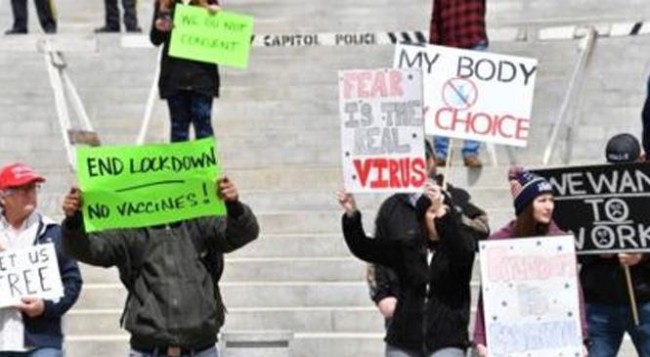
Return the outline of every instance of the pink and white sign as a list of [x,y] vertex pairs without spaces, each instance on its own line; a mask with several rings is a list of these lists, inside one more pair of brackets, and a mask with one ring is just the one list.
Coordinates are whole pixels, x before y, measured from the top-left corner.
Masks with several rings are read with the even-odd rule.
[[479,243],[484,317],[489,355],[493,357],[506,356],[518,357],[581,356],[582,343],[576,259],[573,236],[537,237],[518,239],[484,241]]
[[339,102],[341,126],[342,163],[345,188],[350,192],[419,192],[427,179],[427,174],[424,150],[424,140],[422,108],[422,84],[421,71],[417,69],[402,70],[398,69],[373,69],[371,70],[348,70],[339,72]]

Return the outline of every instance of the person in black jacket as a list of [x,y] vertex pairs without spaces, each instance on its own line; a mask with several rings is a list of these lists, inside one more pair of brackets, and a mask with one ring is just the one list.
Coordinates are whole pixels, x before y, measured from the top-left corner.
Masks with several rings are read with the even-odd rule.
[[[181,0],[174,0],[170,7],[171,14],[160,12],[160,2],[156,0],[152,26],[150,34],[150,41],[156,46],[163,44],[160,73],[158,84],[160,97],[167,100],[170,113],[171,125],[171,142],[188,141],[190,124],[193,124],[196,139],[214,136],[211,122],[213,97],[219,97],[220,79],[217,65],[190,60],[172,57],[168,55],[174,9]],[[218,4],[216,0],[207,0],[210,5]],[[212,6],[213,10],[219,8]]]
[[[380,240],[409,240],[418,238],[420,224],[415,213],[415,204],[420,194],[409,194],[399,193],[391,196],[383,202],[376,216],[374,238]],[[381,265],[369,264],[367,276],[371,300],[375,303],[386,322],[386,326],[389,326],[396,306],[399,289],[399,280],[395,272],[391,269]],[[477,239],[486,239],[489,234],[489,229],[487,215],[483,210],[471,203],[471,197],[466,191],[448,184],[447,191],[453,199],[456,210],[462,213],[462,222],[475,230]],[[429,142],[425,140],[425,151],[429,175],[439,182],[444,178],[436,173],[435,155]]]
[[342,218],[343,233],[347,244],[352,254],[365,261],[385,265],[395,270],[400,283],[396,308],[385,339],[387,343],[386,357],[463,357],[469,344],[468,331],[470,304],[470,283],[476,247],[476,231],[462,223],[461,213],[457,211],[451,197],[435,183],[429,182],[416,204],[416,214],[420,225],[413,234],[415,239],[401,240],[387,240],[369,239],[362,226],[361,215],[351,194],[340,190],[337,199],[345,212]]
[[259,234],[259,226],[256,217],[250,208],[239,200],[239,192],[233,181],[224,176],[215,182],[215,191],[225,202],[227,215],[223,217],[210,216],[184,220],[166,224],[135,228],[114,229],[98,232],[86,233],[83,223],[83,195],[78,188],[72,188],[66,197],[62,206],[66,217],[62,225],[63,246],[66,253],[84,263],[96,266],[118,268],[120,278],[128,293],[121,324],[130,334],[131,357],[218,357],[217,336],[225,320],[225,312],[220,293],[219,284],[220,271],[214,271],[214,267],[208,260],[212,257],[237,250],[257,238]]
[[[590,344],[589,357],[616,357],[626,331],[629,334],[639,356],[650,356],[650,253],[620,253],[597,256],[589,255],[580,256],[580,280],[583,288],[586,305],[588,330]],[[614,164],[637,162],[643,161],[640,145],[637,139],[629,134],[617,134],[609,140],[606,147],[606,157],[608,162]],[[638,326],[634,323],[623,266],[629,268],[640,320]]]

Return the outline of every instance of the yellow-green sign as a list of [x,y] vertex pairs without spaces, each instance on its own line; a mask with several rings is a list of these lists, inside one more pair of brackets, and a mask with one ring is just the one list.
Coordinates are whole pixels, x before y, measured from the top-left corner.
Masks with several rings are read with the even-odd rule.
[[83,211],[85,227],[88,232],[114,228],[125,228],[140,227],[173,222],[196,217],[225,214],[225,203],[217,197],[215,182],[221,170],[215,151],[215,138],[206,138],[199,140],[179,143],[136,146],[80,147],[77,152],[77,174],[83,197]]
[[174,27],[171,34],[171,41],[169,51],[169,56],[230,66],[240,68],[247,68],[253,32],[253,17],[225,11],[220,11],[216,13],[211,13],[205,8],[189,5],[176,5],[174,16]]

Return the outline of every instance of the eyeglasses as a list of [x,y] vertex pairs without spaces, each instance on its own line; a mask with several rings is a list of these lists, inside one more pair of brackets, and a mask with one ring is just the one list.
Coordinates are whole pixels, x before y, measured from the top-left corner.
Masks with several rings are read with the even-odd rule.
[[40,191],[42,185],[33,183],[26,185],[17,187],[13,187],[5,189],[3,193],[4,193],[5,196],[8,196],[16,194],[20,194],[24,195],[32,193],[36,193]]

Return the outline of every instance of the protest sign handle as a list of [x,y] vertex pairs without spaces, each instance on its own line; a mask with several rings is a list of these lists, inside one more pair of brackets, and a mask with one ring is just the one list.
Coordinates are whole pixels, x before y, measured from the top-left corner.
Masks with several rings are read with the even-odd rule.
[[443,182],[441,183],[442,189],[446,191],[447,189],[447,183],[449,178],[451,174],[452,167],[451,163],[453,159],[453,155],[454,139],[450,137],[449,142],[447,159],[445,165],[445,170],[443,178]]
[[631,275],[630,271],[629,266],[624,266],[623,269],[624,269],[627,285],[630,299],[630,303],[632,310],[635,326],[639,326],[639,317],[636,303],[636,299],[634,293],[631,279]]

